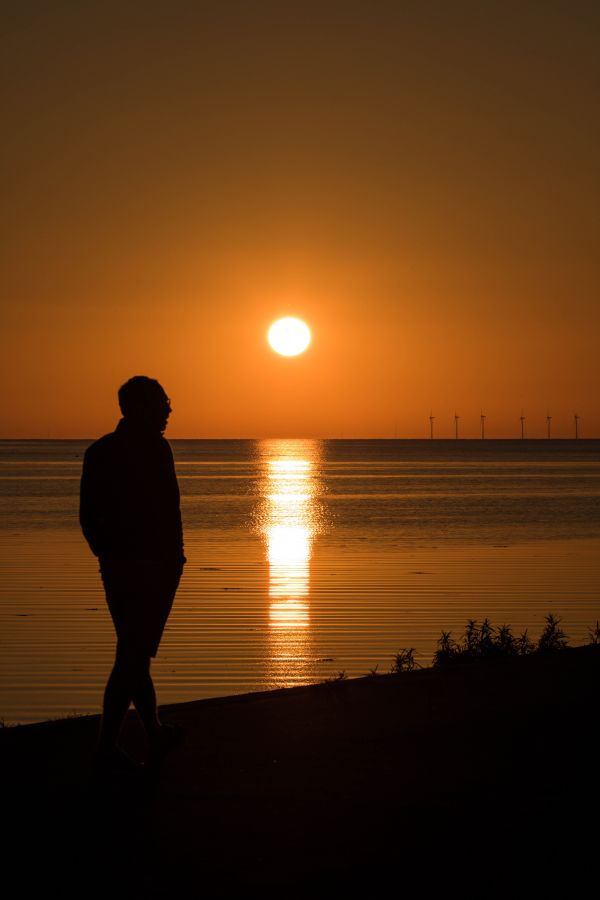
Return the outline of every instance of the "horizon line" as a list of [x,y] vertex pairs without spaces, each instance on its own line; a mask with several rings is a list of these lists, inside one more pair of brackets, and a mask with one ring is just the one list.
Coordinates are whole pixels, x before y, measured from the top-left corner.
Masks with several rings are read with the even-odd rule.
[[[498,441],[507,441],[520,443],[535,442],[549,443],[566,441],[575,442],[595,441],[600,440],[600,436],[577,437],[573,436],[554,436],[549,438],[543,435],[528,437],[487,437],[475,436],[458,438],[451,436],[443,437],[415,436],[409,437],[387,436],[289,436],[276,436],[250,437],[246,436],[228,437],[171,437],[164,435],[165,439],[172,441],[253,441],[278,440],[310,440],[333,441],[388,441],[392,442],[405,441],[418,441],[428,443],[445,442],[454,444],[467,442],[488,443]],[[62,437],[58,436],[0,437],[0,442],[21,441],[96,441],[99,436]]]

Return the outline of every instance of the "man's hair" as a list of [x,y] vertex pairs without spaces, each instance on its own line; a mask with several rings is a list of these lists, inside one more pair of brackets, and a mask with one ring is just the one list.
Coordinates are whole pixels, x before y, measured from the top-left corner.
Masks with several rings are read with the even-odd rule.
[[141,375],[136,375],[123,384],[118,391],[118,401],[122,414],[126,416],[148,403],[165,397],[165,391],[157,380]]

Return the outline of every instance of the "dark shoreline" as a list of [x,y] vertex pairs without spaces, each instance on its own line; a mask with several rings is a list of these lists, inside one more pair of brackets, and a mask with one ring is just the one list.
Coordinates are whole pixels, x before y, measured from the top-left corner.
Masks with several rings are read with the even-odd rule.
[[[15,843],[6,859],[47,889],[49,868],[55,873],[60,892],[85,894],[135,896],[238,897],[311,897],[358,889],[363,895],[382,890],[391,878],[400,894],[407,885],[448,887],[458,878],[464,896],[492,896],[501,885],[555,886],[564,875],[572,889],[575,879],[595,870],[596,832],[586,824],[586,814],[595,816],[599,797],[597,769],[600,646],[590,646],[508,660],[454,665],[442,670],[430,669],[179,704],[162,708],[164,720],[181,722],[186,728],[187,744],[166,761],[158,783],[140,790],[125,782],[93,789],[87,776],[99,717],[91,716],[2,729],[4,811]],[[143,755],[143,739],[136,719],[131,713],[123,740],[132,754]],[[468,885],[476,871],[491,882]]]

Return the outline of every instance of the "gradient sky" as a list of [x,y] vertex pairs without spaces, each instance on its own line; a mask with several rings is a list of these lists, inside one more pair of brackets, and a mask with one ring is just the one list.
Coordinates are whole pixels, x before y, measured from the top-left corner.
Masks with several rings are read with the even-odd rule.
[[[464,2],[232,1],[18,2],[4,8],[2,59],[3,172],[1,377],[3,394],[1,437],[94,437],[112,429],[117,421],[116,388],[133,373],[159,377],[174,402],[168,437],[428,436],[431,409],[439,436],[452,436],[455,408],[465,437],[477,435],[483,408],[489,437],[518,436],[522,409],[529,436],[543,436],[549,409],[556,437],[573,434],[573,411],[580,413],[583,436],[599,436],[599,169],[600,5],[596,2]],[[272,320],[290,313],[304,318],[313,330],[313,345],[301,358],[276,357],[265,341]]]

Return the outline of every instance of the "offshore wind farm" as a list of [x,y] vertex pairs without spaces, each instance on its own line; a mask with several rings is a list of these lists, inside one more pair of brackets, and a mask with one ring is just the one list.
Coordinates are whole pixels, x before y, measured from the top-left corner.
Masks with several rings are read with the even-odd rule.
[[[512,436],[505,428],[501,436],[496,436],[497,440],[510,440],[518,437],[522,440],[528,439],[552,438],[566,440],[579,439],[584,436],[581,429],[582,417],[574,412],[570,423],[568,415],[560,417],[562,433],[552,435],[552,423],[553,417],[548,411],[542,419],[541,415],[530,417],[528,421],[533,421],[532,434],[526,433],[526,423],[528,418],[522,410],[520,415],[515,420],[515,432]],[[435,416],[432,409],[428,417],[428,427],[430,440],[436,437],[447,438],[452,435],[454,439],[459,440],[459,423],[462,417],[455,411],[452,417],[447,415],[443,417]],[[477,434],[475,416],[470,416],[471,434],[461,435],[461,439],[478,438],[485,439],[485,422],[488,416],[481,411],[479,418],[479,432]],[[433,429],[437,418],[439,426]],[[468,428],[469,419],[465,416]],[[492,436],[488,429],[488,437]],[[444,420],[447,425],[444,429]]]

